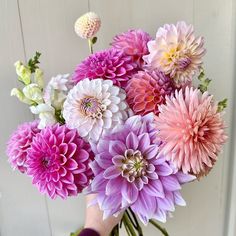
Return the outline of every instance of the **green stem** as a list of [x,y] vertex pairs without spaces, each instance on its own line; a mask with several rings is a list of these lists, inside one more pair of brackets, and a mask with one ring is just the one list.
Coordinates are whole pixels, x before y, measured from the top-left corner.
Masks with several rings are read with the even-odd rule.
[[156,221],[152,220],[148,221],[155,227],[161,231],[164,236],[169,236],[169,235],[165,228],[161,227]]
[[93,53],[93,45],[92,38],[90,39],[88,39],[89,50],[92,55]]
[[134,220],[136,225],[136,229],[138,232],[139,236],[143,236],[142,228],[139,223],[135,214],[130,207],[129,210]]
[[75,232],[70,234],[70,236],[78,236],[79,234],[82,230],[82,228],[80,229]]
[[127,212],[124,212],[123,218],[123,222],[125,226],[126,225],[131,235],[132,236],[136,236],[136,233],[130,220],[127,214]]

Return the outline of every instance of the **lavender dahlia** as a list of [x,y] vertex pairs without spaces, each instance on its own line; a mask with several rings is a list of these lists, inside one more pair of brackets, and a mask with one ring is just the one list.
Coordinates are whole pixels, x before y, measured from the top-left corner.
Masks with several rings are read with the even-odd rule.
[[83,61],[77,66],[73,76],[72,80],[76,83],[86,78],[93,79],[101,78],[105,80],[112,80],[114,85],[125,87],[127,82],[131,76],[136,70],[136,65],[129,56],[127,56],[121,51],[112,48],[107,50],[101,51],[91,55]]
[[12,167],[15,169],[17,168],[20,172],[25,173],[27,170],[27,163],[26,165],[27,157],[27,151],[31,146],[32,140],[35,135],[41,131],[37,128],[39,123],[38,121],[34,121],[32,122],[27,122],[22,124],[18,126],[17,130],[12,134],[7,144],[7,154],[9,158],[9,161]]
[[28,151],[28,158],[27,162],[28,170],[27,174],[32,177],[32,183],[37,186],[41,193],[47,193],[53,200],[58,196],[65,199],[69,196],[75,196],[83,190],[89,183],[92,176],[92,172],[88,165],[93,158],[93,154],[89,144],[84,141],[78,134],[76,130],[70,130],[64,125],[61,126],[57,124],[52,126],[48,126],[34,137],[31,147]]
[[124,210],[129,207],[133,210],[144,224],[148,223],[149,219],[153,218],[165,223],[167,213],[175,210],[175,204],[180,205],[186,205],[180,194],[181,185],[194,179],[195,177],[183,173],[175,168],[171,162],[167,162],[163,156],[158,158],[157,157],[159,149],[159,143],[155,142],[156,132],[153,123],[154,117],[153,112],[143,117],[139,116],[130,117],[123,126],[104,136],[100,139],[97,145],[92,148],[95,154],[95,160],[90,164],[95,176],[89,188],[89,192],[98,193],[96,201],[104,212],[104,218],[110,215],[114,215]]

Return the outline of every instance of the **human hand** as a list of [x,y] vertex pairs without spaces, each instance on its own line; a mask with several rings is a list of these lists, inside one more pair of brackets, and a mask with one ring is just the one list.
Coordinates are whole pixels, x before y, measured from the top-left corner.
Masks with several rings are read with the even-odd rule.
[[[106,220],[103,220],[103,213],[100,209],[98,205],[96,205],[98,204],[87,207],[86,211],[85,228],[89,228],[94,230],[98,232],[100,235],[101,236],[108,236],[111,232],[114,227],[119,223],[122,217],[122,214],[121,214],[117,217],[112,216],[107,218]],[[96,196],[95,194],[92,194],[87,196],[86,197],[87,206]]]

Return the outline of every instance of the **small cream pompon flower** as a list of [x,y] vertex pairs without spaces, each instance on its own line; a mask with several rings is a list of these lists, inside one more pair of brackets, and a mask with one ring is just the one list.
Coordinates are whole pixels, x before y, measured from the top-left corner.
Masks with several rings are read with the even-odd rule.
[[98,31],[101,25],[101,21],[99,17],[96,13],[92,12],[88,12],[77,19],[75,23],[74,27],[76,34],[82,38],[87,39],[89,39],[93,37]]

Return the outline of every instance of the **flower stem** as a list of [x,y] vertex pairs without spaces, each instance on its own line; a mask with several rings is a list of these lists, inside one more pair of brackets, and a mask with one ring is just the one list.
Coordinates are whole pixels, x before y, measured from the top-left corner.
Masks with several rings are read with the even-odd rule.
[[143,236],[142,228],[139,223],[135,214],[130,207],[129,210],[135,222],[136,227],[135,227],[138,232],[139,236]]
[[128,216],[127,212],[125,210],[123,217],[123,222],[127,231],[128,235],[130,233],[131,236],[136,236],[136,233],[133,225]]
[[164,236],[169,236],[169,235],[165,228],[161,227],[156,221],[152,220],[148,221],[155,227],[161,231]]
[[88,40],[89,50],[92,55],[93,53],[93,45],[92,38],[89,38]]

